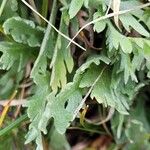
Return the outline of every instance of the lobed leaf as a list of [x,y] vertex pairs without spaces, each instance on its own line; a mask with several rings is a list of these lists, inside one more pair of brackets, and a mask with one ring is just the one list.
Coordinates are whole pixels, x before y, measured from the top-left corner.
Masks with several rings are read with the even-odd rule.
[[3,53],[0,59],[0,69],[7,70],[9,70],[17,61],[18,65],[18,72],[24,67],[31,58],[33,59],[35,54],[36,54],[35,51],[28,47],[24,46],[25,45],[9,42],[0,42],[0,51]]
[[[99,103],[104,105],[105,107],[109,106],[114,108],[120,112],[120,113],[124,114],[128,114],[127,110],[125,109],[129,109],[125,95],[122,94],[119,90],[120,87],[113,87],[111,81],[111,73],[109,70],[111,69],[106,69],[103,73],[101,77],[95,85],[91,93],[91,97],[92,99],[95,98]],[[93,65],[85,72],[82,79],[80,83],[80,87],[84,88],[85,87],[90,87],[95,80],[98,76],[100,73],[102,69],[102,67]]]
[[150,35],[146,29],[131,15],[129,14],[125,15],[127,14],[123,15],[122,14],[119,18],[121,21],[125,29],[129,32],[131,32],[130,26],[131,27],[139,33],[144,36],[149,37],[150,37]]
[[84,0],[72,0],[70,4],[69,11],[70,19],[72,19],[78,12],[81,8],[84,2]]
[[11,35],[16,42],[20,43],[27,44],[31,47],[36,47],[41,45],[41,43],[44,33],[44,29],[40,27],[36,27],[33,21],[28,20],[18,17],[13,17],[8,19],[4,22],[3,26],[5,34]]
[[[67,81],[66,75],[68,70],[69,74],[70,73],[72,72],[73,66],[74,66],[72,57],[69,49],[66,48],[68,43],[67,42],[64,38],[61,37],[61,35],[58,35],[55,47],[54,52],[51,63],[50,67],[52,68],[52,71],[50,84],[53,90],[56,91],[59,89],[57,88],[62,88],[66,85]],[[68,35],[67,26],[64,21],[65,13],[62,14],[62,19],[60,25],[60,31],[66,33]]]

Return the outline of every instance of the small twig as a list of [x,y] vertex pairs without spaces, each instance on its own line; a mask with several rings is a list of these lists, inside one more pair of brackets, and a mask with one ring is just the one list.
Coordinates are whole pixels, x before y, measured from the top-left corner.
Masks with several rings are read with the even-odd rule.
[[[20,99],[16,100],[18,99],[13,99],[10,104],[10,106],[14,106],[23,105],[25,104],[27,100],[25,99]],[[9,100],[0,100],[0,105],[5,106],[8,104]]]
[[93,89],[95,85],[101,77],[103,73],[107,66],[105,66],[102,70],[101,72],[94,82],[85,96],[81,101],[81,102],[75,111],[73,117],[74,120],[80,110],[83,106],[86,100],[90,94]]
[[114,115],[115,109],[111,107],[106,118],[103,120],[97,123],[94,124],[99,125],[100,125],[105,123],[109,121],[112,117]]
[[119,12],[110,13],[110,14],[100,17],[88,23],[81,28],[71,40],[68,45],[67,48],[69,47],[71,43],[73,43],[75,38],[77,37],[80,32],[88,26],[97,22],[100,21],[113,17],[116,15],[119,15],[124,14],[129,12],[134,11],[138,9],[140,9],[150,6],[150,1],[149,3],[141,5],[131,9],[119,11]]
[[[17,117],[20,111],[21,107],[21,105],[18,105],[14,114],[14,118],[18,118]],[[20,94],[19,99],[23,99],[24,97],[25,92],[25,88],[24,86],[21,90]],[[23,82],[25,82],[24,80]]]
[[25,88],[29,87],[34,83],[32,81],[28,83],[26,83],[19,85],[19,88]]
[[[41,25],[41,20],[39,16],[35,13],[33,11],[33,14],[35,18],[39,25],[40,23]],[[31,6],[37,11],[37,10],[34,0],[28,0]]]
[[61,32],[52,24],[45,18],[39,13],[30,5],[24,0],[21,0],[22,2],[34,12],[46,22],[59,34],[66,39],[77,46],[83,50],[87,51],[86,50],[86,49],[74,41],[70,40],[72,39],[70,38]]
[[33,62],[29,61],[26,66],[25,74],[25,78],[28,78],[30,75],[32,69],[31,65],[32,63]]

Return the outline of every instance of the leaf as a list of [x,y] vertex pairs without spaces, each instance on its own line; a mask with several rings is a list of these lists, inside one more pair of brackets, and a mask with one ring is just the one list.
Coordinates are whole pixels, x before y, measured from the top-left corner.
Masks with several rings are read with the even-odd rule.
[[99,65],[101,60],[103,62],[106,64],[109,64],[111,62],[110,59],[105,56],[101,55],[100,56],[98,55],[91,55],[83,65],[82,63],[82,66],[76,71],[76,75],[81,74],[84,72],[85,72],[86,69],[89,68],[92,63],[97,64],[95,65]]
[[7,70],[9,70],[16,62],[18,65],[18,72],[27,64],[28,60],[33,59],[35,54],[34,49],[32,49],[21,44],[14,43],[8,42],[0,42],[0,50],[3,54],[0,59],[0,69]]
[[89,0],[84,0],[84,6],[87,8],[89,8]]
[[27,108],[28,107],[27,111],[28,117],[29,117],[31,122],[29,126],[29,130],[27,135],[26,136],[26,144],[34,140],[36,140],[37,148],[37,150],[41,150],[43,149],[42,144],[42,137],[41,132],[38,128],[38,123],[42,116],[44,111],[47,98],[46,98],[48,95],[50,91],[49,84],[49,76],[48,72],[46,76],[40,75],[37,76],[39,77],[36,77],[37,82],[36,80],[37,85],[35,93],[32,97],[30,97],[28,102],[26,104]]
[[110,45],[109,46],[109,50],[112,50],[114,47],[116,50],[119,49],[119,45],[120,46],[123,52],[126,53],[131,53],[132,51],[132,44],[129,37],[127,37],[118,32],[113,26],[109,21],[108,25],[107,36],[106,34],[107,38],[106,44]]
[[[107,58],[108,57],[95,55],[91,57],[87,60],[87,62],[85,63],[78,69],[76,74],[80,74],[86,70],[86,69],[90,68],[90,66],[93,62],[95,65],[99,65],[101,60],[103,62],[107,64],[111,63],[109,62],[111,61]],[[87,84],[90,83],[88,82],[93,83],[95,79],[95,76],[98,76],[97,71],[94,71],[94,68],[92,73],[87,73],[87,77],[86,74],[82,77],[82,81],[80,83],[79,87],[82,88],[87,87]]]
[[40,130],[44,132],[46,134],[47,132],[46,127],[50,118],[53,117],[54,119],[54,124],[57,131],[62,134],[65,133],[66,129],[70,124],[71,120],[72,122],[74,118],[73,119],[74,112],[76,108],[79,104],[82,98],[82,96],[81,92],[78,87],[79,81],[77,80],[73,82],[75,83],[68,83],[65,89],[57,95],[56,94],[56,97],[54,93],[51,93],[48,97],[48,102],[46,106],[46,108],[44,112],[40,122],[39,125]]
[[74,16],[75,18],[75,16],[81,8],[83,4],[84,0],[72,0],[70,4],[69,11],[70,18],[71,20]]
[[[96,31],[98,33],[102,32],[105,28],[107,24],[106,25],[107,21],[108,20],[105,20],[101,21],[94,23],[94,28],[93,26],[94,31]],[[95,13],[94,12],[93,19],[93,20],[97,19],[97,18],[102,16],[102,12],[98,11]]]
[[3,10],[2,14],[0,18],[0,23],[2,23],[7,19],[14,16],[18,16],[17,9],[18,11],[18,4],[17,0],[13,0],[9,1],[7,0],[7,2]]
[[71,149],[69,144],[64,134],[63,135],[59,133],[55,130],[55,128],[50,129],[52,130],[51,136],[51,140],[50,143],[51,147],[55,150],[63,150],[61,149],[66,150],[70,150]]
[[131,32],[130,27],[131,27],[139,33],[144,36],[149,37],[150,37],[150,35],[146,29],[134,18],[136,17],[133,17],[133,16],[129,14],[124,14],[126,15],[120,15],[119,19],[120,19],[125,29],[129,32]]
[[61,90],[56,96],[54,92],[53,92],[47,97],[48,101],[47,105],[39,124],[39,129],[45,133],[46,134],[47,132],[46,127],[50,118],[54,118],[54,124],[57,131],[62,134],[66,131],[66,129],[75,118],[74,119],[74,114],[77,108],[81,101],[82,97],[82,93],[80,88],[79,87],[79,83],[81,79],[83,73],[92,63],[99,64],[101,60],[107,63],[111,62],[110,61],[108,58],[100,56],[93,56],[77,70],[75,75],[74,76],[73,82],[68,82],[64,89]]
[[128,38],[124,36],[122,36],[122,39],[120,40],[122,40],[120,45],[122,49],[123,52],[126,53],[131,53],[132,51],[132,44],[129,38]]
[[[73,66],[74,66],[72,57],[70,52],[69,49],[66,48],[68,44],[66,40],[59,35],[58,35],[55,47],[53,56],[50,67],[52,68],[52,72],[50,84],[53,90],[56,91],[59,89],[57,88],[62,88],[66,85],[67,81],[66,75],[68,70],[69,74],[70,73],[72,72]],[[62,14],[62,19],[60,25],[60,31],[68,34],[67,26],[64,22],[64,18],[65,13]]]
[[1,74],[0,79],[0,90],[1,88],[0,93],[1,99],[8,99],[8,98],[11,94],[12,93],[14,92],[14,89],[17,89],[19,85],[19,84],[22,80],[24,75],[24,70],[22,70],[18,72],[18,65],[16,64],[14,64],[13,67],[11,67],[9,71],[5,71],[7,72]]
[[136,82],[138,82],[137,78],[135,74],[135,71],[131,62],[130,57],[128,54],[121,53],[121,60],[120,67],[120,71],[124,71],[124,80],[125,84],[128,82],[130,76],[132,80]]
[[148,9],[146,10],[145,10],[143,15],[141,16],[140,21],[143,21],[147,26],[150,31],[150,17],[149,19],[150,10]]
[[[149,131],[150,133],[149,123],[146,116],[146,110],[144,109],[145,107],[145,103],[143,98],[140,96],[137,101],[137,105],[131,110],[131,114],[127,121],[127,125],[128,125],[126,129],[125,130],[125,134],[129,141],[130,140],[133,144],[130,145],[125,148],[129,148],[130,146],[131,150],[133,148],[141,148],[139,147],[147,149],[150,145],[149,144],[149,138],[146,138],[146,135]],[[136,136],[134,136],[135,134],[136,132]],[[142,98],[142,102],[141,99]]]
[[144,54],[145,60],[146,58],[149,62],[150,58],[150,42],[149,40],[149,45],[146,43],[144,43],[143,51],[144,49]]
[[[116,89],[116,88],[111,85],[111,73],[108,69],[104,71],[101,77],[97,83],[95,85],[91,93],[91,97],[92,99],[95,98],[99,103],[104,105],[105,107],[109,106],[114,108],[118,111],[123,114],[127,114],[129,113],[125,110],[128,109],[129,109],[126,100],[125,96],[119,91],[119,88]],[[91,68],[86,71],[88,72],[85,72],[82,79],[80,83],[80,87],[90,87],[100,73],[102,68],[100,66],[96,66],[94,65],[90,67]]]
[[143,38],[130,38],[135,44],[136,42],[136,46],[137,45],[141,48],[143,48],[144,44]]
[[34,23],[34,22],[18,17],[13,17],[8,19],[4,22],[3,26],[5,34],[10,34],[16,42],[20,43],[27,44],[31,47],[35,47],[40,46],[41,42],[43,37],[44,31],[41,27],[36,27]]

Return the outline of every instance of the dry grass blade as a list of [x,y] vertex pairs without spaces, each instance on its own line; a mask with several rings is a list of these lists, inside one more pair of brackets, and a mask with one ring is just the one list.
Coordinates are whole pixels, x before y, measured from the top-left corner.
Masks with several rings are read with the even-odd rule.
[[14,92],[11,96],[9,100],[5,106],[2,112],[0,119],[0,128],[2,125],[4,120],[9,108],[12,101],[15,96],[16,96],[17,92],[18,91],[14,91]]
[[119,20],[119,16],[120,2],[122,1],[118,0],[113,0],[113,12],[117,14],[115,15],[114,16],[114,21],[117,27],[119,28],[119,22],[118,24]]
[[[10,104],[9,106],[14,106],[23,105],[28,101],[25,99],[20,99],[16,100],[18,99],[13,99]],[[5,106],[6,106],[9,101],[10,100],[0,100],[0,105]]]
[[68,45],[67,47],[69,47],[71,43],[73,43],[75,38],[77,37],[80,32],[88,26],[95,23],[99,21],[105,20],[105,19],[113,17],[118,14],[119,15],[127,13],[133,11],[144,8],[150,6],[150,1],[149,3],[137,6],[137,7],[130,9],[117,12],[119,13],[114,12],[109,14],[96,19],[88,23],[81,28],[72,39]]
[[[37,11],[37,10],[34,0],[28,0],[31,6]],[[34,16],[36,20],[40,25],[41,23],[41,21],[39,16],[35,13],[33,13]]]
[[73,40],[61,32],[52,24],[45,18],[39,13],[30,5],[24,0],[21,0],[23,3],[35,13],[47,23],[59,34],[66,39],[80,48],[85,51],[86,51],[86,49],[74,41],[71,41]]

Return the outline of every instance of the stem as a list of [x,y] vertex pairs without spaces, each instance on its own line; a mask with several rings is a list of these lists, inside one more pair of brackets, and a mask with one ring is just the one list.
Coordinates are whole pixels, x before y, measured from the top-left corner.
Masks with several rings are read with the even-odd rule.
[[37,65],[40,60],[41,56],[42,57],[47,45],[47,43],[50,37],[50,32],[51,34],[52,27],[51,24],[53,24],[54,24],[56,20],[57,8],[57,0],[54,0],[53,3],[51,14],[48,22],[51,23],[50,25],[49,23],[48,25],[42,42],[39,54],[35,62],[34,67],[33,66],[32,72],[35,72],[33,71],[35,67],[36,68]]
[[[42,16],[46,18],[47,17],[48,7],[48,0],[43,0],[42,7]],[[45,21],[42,20],[42,25],[45,26]]]

